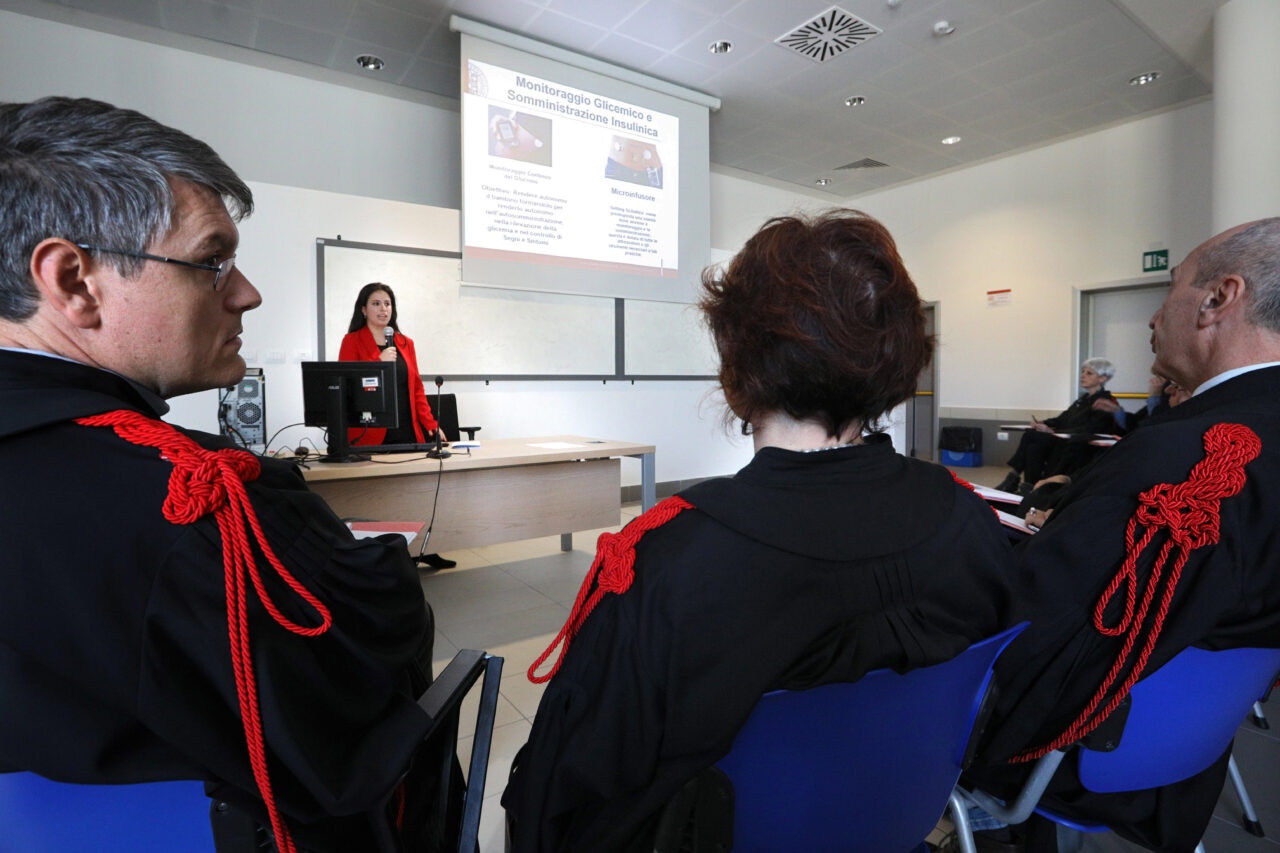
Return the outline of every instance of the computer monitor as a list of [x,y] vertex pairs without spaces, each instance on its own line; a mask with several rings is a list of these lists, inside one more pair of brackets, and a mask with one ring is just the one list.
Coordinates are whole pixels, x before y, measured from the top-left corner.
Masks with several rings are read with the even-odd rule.
[[396,382],[396,363],[388,361],[337,361],[333,362],[301,362],[305,425],[326,427],[328,436],[328,455],[321,459],[325,462],[348,462],[365,460],[369,457],[351,454],[348,437],[348,428],[394,428],[398,426],[398,390]]

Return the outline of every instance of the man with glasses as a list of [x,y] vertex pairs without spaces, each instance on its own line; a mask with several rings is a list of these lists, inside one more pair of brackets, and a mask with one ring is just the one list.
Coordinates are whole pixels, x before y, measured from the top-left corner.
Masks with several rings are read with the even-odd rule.
[[202,779],[211,794],[270,830],[280,850],[346,851],[375,849],[371,827],[396,788],[429,721],[414,701],[429,681],[433,628],[417,574],[401,539],[356,541],[289,464],[253,457],[216,436],[165,425],[166,397],[235,384],[246,370],[240,351],[243,314],[261,304],[260,294],[235,264],[238,220],[252,211],[252,192],[208,145],[137,113],[90,100],[51,98],[27,104],[0,104],[0,540],[0,578],[0,772],[25,770],[70,783],[120,783],[173,779]]

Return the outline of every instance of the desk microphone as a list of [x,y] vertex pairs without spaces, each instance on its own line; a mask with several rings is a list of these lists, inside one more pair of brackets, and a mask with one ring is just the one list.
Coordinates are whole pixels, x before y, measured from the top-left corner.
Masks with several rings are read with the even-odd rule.
[[[429,455],[433,458],[443,459],[451,456],[452,452],[442,447],[439,422],[435,442],[436,446],[434,452]],[[438,417],[440,411],[440,400],[441,390],[444,380],[442,376],[437,375],[434,379],[434,383],[437,388],[437,399],[435,411]]]

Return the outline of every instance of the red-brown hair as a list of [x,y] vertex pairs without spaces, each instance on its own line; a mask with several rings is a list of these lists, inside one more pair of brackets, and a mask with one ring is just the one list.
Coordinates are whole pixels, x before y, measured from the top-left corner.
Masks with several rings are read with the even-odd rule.
[[856,422],[869,430],[878,428],[880,418],[914,393],[918,376],[932,358],[933,338],[925,333],[925,318],[919,295],[886,228],[874,218],[855,210],[836,209],[811,217],[791,216],[769,219],[719,276],[710,268],[703,273],[701,307],[707,317],[720,357],[719,380],[732,413],[743,421],[743,434],[750,433],[751,424],[771,412],[784,412],[794,419],[817,421],[835,438]]

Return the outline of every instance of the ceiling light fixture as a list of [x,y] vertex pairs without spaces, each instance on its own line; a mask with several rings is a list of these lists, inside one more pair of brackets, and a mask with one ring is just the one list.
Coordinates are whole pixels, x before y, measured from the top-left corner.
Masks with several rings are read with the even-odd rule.
[[1160,77],[1160,72],[1154,70],[1137,75],[1129,80],[1129,85],[1134,86],[1143,86],[1152,83]]
[[866,98],[862,96],[852,96],[845,99],[844,104],[848,107],[855,107],[863,105],[866,103]]
[[723,40],[710,43],[708,49],[713,54],[728,54],[733,48],[733,44],[729,41]]
[[934,36],[941,37],[950,35],[956,30],[955,26],[950,24],[948,20],[943,19],[935,22],[932,29]]
[[819,186],[825,186],[829,185],[832,181],[830,178],[822,177],[815,180],[815,184]]
[[950,136],[942,139],[941,143],[945,145],[953,145],[958,143],[962,141],[962,137],[957,135],[958,136]]
[[375,55],[366,54],[357,56],[355,60],[356,64],[363,69],[370,71],[377,71],[381,70],[385,67],[385,63],[383,59]]

